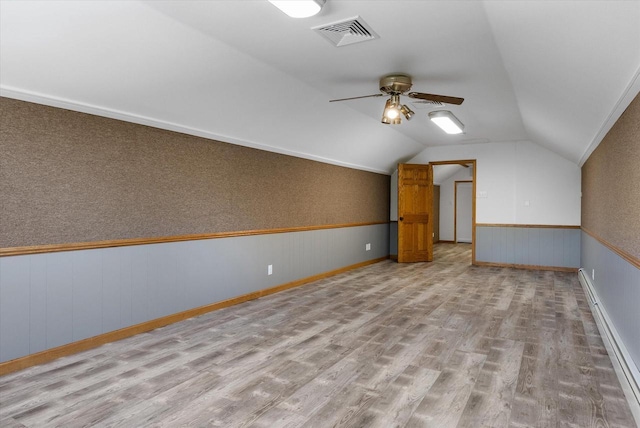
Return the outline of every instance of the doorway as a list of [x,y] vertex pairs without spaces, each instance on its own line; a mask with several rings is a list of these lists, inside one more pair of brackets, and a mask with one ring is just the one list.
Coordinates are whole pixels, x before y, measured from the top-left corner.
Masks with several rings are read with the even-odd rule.
[[[402,224],[406,221],[400,201],[404,186],[404,179],[400,179],[400,168],[392,178],[392,187],[398,190],[397,197],[391,199],[391,218],[396,227],[391,226],[391,236],[390,251],[391,257],[399,261],[410,261],[405,258],[400,259],[401,247],[411,241],[418,243],[416,255],[426,249],[426,254],[431,255],[436,252],[434,247],[443,244],[455,244],[454,227],[455,180],[471,182],[471,235],[470,244],[459,244],[466,248],[464,252],[466,263],[475,264],[476,198],[476,160],[464,160],[435,161],[428,164],[422,164],[423,168],[432,169],[429,174],[425,169],[429,183],[426,191],[419,190],[421,181],[410,178],[406,184],[411,188],[418,186],[411,191],[420,196],[417,204],[412,204],[412,209],[417,211],[410,216],[424,217],[427,222],[423,225],[414,225],[408,228],[408,232],[400,236]],[[444,184],[440,186],[439,205],[439,239],[434,242],[433,226],[434,209],[437,205],[434,200],[429,204],[427,195],[434,196],[434,190],[438,184]],[[438,260],[438,254],[430,258],[415,261]],[[413,168],[419,165],[404,165]]]
[[[440,188],[439,219],[439,240],[435,242],[434,255],[434,260],[437,261],[439,255],[453,252],[467,254],[464,258],[467,263],[475,264],[476,197],[476,160],[451,160],[449,161],[437,161],[429,163],[433,166],[434,186],[438,184]],[[453,250],[454,246],[461,246],[471,251]]]

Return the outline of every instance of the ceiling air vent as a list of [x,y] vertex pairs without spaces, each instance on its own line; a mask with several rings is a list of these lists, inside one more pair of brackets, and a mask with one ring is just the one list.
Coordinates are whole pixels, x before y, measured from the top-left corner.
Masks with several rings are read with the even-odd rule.
[[311,28],[323,36],[333,44],[338,47],[380,38],[358,15],[356,17],[325,25]]

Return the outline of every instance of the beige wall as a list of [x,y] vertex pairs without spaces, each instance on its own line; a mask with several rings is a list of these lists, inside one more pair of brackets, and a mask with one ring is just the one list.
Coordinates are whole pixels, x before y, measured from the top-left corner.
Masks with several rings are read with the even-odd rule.
[[640,258],[640,96],[639,94],[629,106],[582,167],[582,219],[581,224],[585,231],[592,234],[611,245],[636,258]]
[[0,97],[0,248],[82,242],[308,226],[388,221],[389,193],[389,176],[306,160],[96,116]]

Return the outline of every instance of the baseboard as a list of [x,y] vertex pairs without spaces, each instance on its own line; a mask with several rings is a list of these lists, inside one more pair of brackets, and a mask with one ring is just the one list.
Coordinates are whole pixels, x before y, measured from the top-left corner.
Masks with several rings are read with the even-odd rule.
[[392,255],[389,255],[389,259],[397,261],[398,257],[398,255],[396,254]]
[[640,426],[640,374],[629,354],[615,327],[611,321],[605,308],[601,305],[596,291],[588,275],[583,269],[579,269],[578,273],[579,281],[582,286],[588,301],[589,305],[614,368],[637,424]]
[[563,272],[578,272],[578,268],[568,267],[543,266],[539,265],[527,265],[519,264],[503,263],[499,263],[479,261],[476,260],[473,264],[476,266],[491,267],[506,267],[519,269],[534,270],[558,271]]
[[260,290],[222,301],[191,309],[131,326],[53,348],[8,361],[0,363],[0,376],[37,365],[113,342],[171,324],[208,313],[213,311],[242,303],[332,276],[351,270],[387,260],[390,256],[385,256],[304,278],[266,289]]
[[455,241],[449,240],[438,240],[436,243],[454,244],[455,244]]

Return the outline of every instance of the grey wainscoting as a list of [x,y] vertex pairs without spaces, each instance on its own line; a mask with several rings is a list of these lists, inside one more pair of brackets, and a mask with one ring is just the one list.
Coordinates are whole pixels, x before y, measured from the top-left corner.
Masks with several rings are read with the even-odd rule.
[[580,229],[574,228],[552,228],[542,227],[486,226],[476,225],[476,261],[502,264],[570,268],[580,268]]
[[597,295],[599,305],[604,308],[616,331],[630,355],[637,369],[640,369],[640,270],[635,266],[583,231],[581,248],[582,256],[582,266],[592,283]]
[[397,221],[393,221],[391,222],[390,223],[390,231],[389,254],[397,257],[398,253],[398,223]]
[[[389,255],[389,224],[363,226],[156,244],[5,257],[0,258],[0,362],[6,361],[168,315],[385,256]],[[273,265],[273,275],[267,276],[268,264]],[[371,251],[365,251],[366,243],[371,243]]]

